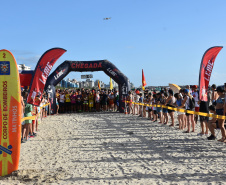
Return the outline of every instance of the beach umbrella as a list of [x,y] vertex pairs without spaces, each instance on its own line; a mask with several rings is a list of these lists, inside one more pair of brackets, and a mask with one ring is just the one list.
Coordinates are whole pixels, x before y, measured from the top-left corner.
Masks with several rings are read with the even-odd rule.
[[181,89],[178,85],[174,84],[169,84],[170,88],[173,90],[174,94],[177,93],[179,93],[180,88]]

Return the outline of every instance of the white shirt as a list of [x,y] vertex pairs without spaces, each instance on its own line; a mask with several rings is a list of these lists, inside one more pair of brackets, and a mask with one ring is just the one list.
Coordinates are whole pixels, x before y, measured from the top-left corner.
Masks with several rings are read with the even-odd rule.
[[32,94],[31,98],[34,100],[36,96],[36,91],[33,91]]
[[185,104],[185,108],[186,110],[190,109],[189,102],[189,98],[190,100],[189,96],[185,96],[187,97]]
[[195,107],[199,107],[198,100],[199,102],[199,99],[198,92],[193,92],[192,95],[195,101]]

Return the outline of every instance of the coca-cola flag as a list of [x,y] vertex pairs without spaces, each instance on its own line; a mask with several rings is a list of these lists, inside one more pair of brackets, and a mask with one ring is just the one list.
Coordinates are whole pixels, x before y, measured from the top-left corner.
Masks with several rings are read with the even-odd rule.
[[40,104],[40,100],[42,96],[43,91],[46,83],[46,81],[52,68],[55,63],[66,51],[65,49],[59,48],[53,48],[45,52],[39,60],[36,66],[34,73],[33,79],[31,80],[30,89],[27,100],[28,103],[39,106]]
[[199,78],[199,99],[202,101],[208,101],[207,94],[209,83],[210,79],[214,64],[216,58],[218,54],[221,50],[224,47],[220,46],[215,46],[217,47],[212,47],[207,50],[204,54],[201,62]]

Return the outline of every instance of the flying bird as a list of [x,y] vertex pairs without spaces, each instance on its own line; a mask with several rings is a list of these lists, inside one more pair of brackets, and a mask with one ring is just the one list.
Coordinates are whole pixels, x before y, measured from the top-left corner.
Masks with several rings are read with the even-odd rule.
[[110,20],[112,18],[110,17],[106,17],[108,18],[104,18],[104,20]]

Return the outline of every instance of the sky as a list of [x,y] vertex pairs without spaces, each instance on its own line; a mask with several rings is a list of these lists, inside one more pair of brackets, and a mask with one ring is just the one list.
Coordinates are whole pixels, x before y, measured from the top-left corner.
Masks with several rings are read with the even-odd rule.
[[[38,0],[34,1],[28,0],[14,0],[6,1],[0,0],[1,6],[0,49],[6,49],[12,52],[15,57],[18,64],[24,64],[34,69],[39,59],[45,51],[55,47],[60,47],[68,50],[55,64],[52,71],[63,62],[67,60],[81,61],[106,59],[115,64],[118,69],[125,74],[136,87],[140,86],[142,82],[142,70],[143,68],[147,86],[165,86],[169,83],[174,83],[180,85],[190,84],[191,85],[198,84],[199,72],[201,60],[204,53],[208,48],[215,46],[222,46],[224,47],[216,58],[211,78],[210,83],[220,85],[226,82],[226,13],[225,9],[226,5],[226,0],[183,0],[95,0]],[[99,79],[109,84],[109,77],[103,72],[93,72],[94,80]],[[89,73],[72,72],[65,78],[73,78],[80,80],[82,74],[91,74]],[[107,17],[112,17],[108,20],[103,19]]]

